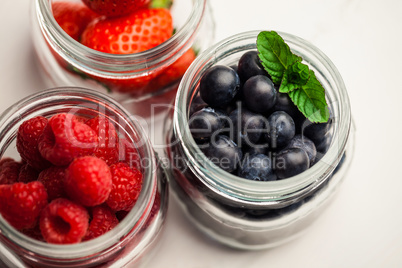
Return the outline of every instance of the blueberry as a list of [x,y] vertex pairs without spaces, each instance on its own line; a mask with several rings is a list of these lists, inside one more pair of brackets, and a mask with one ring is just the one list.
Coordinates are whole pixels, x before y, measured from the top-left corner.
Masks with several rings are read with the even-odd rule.
[[306,152],[302,149],[298,148],[290,148],[281,151],[276,155],[275,162],[275,172],[278,178],[279,179],[283,179],[291,177],[301,173],[309,168],[310,165],[308,156]]
[[199,94],[197,94],[193,99],[190,106],[189,112],[189,116],[190,116],[196,112],[202,109],[203,108],[207,107],[207,104],[204,102]]
[[215,110],[221,112],[223,114],[228,115],[238,107],[242,106],[241,102],[239,101],[234,101],[232,102],[225,107],[216,108]]
[[221,120],[220,115],[213,109],[208,107],[196,112],[190,117],[189,121],[189,125],[190,131],[192,135],[195,139],[207,139],[211,137],[214,133],[218,133],[224,126],[224,122]]
[[332,140],[332,134],[333,133],[329,132],[323,136],[318,140],[317,140],[314,142],[318,153],[325,154],[328,150]]
[[276,95],[277,93],[273,83],[267,76],[263,75],[257,75],[248,79],[243,86],[242,92],[246,106],[250,110],[257,113],[267,113],[275,105],[276,101]]
[[247,155],[242,162],[238,170],[238,176],[251,180],[258,181],[270,181],[274,179],[273,173],[272,160],[268,156],[261,154],[255,155]]
[[309,120],[307,119],[306,118],[301,126],[301,133],[305,136],[312,140],[315,143],[322,139],[322,137],[326,135],[331,129],[332,123],[333,123],[333,119],[331,111],[330,112],[330,117],[328,121],[324,123],[313,123]]
[[236,71],[236,74],[238,72],[238,68],[237,64],[229,66],[235,71]]
[[275,149],[284,147],[295,135],[295,125],[293,119],[285,112],[281,111],[277,111],[270,115],[268,119],[267,131],[266,135],[266,139],[269,144],[271,148]]
[[307,153],[309,160],[310,163],[313,163],[315,160],[317,152],[315,145],[311,140],[304,136],[298,134],[294,136],[287,146],[287,148],[298,148],[302,149]]
[[300,128],[303,122],[306,118],[305,117],[294,104],[287,93],[283,93],[277,92],[276,104],[273,108],[274,111],[283,111],[290,115],[294,121],[295,123],[296,128]]
[[265,130],[265,124],[266,119],[261,115],[252,112],[242,107],[240,107],[235,110],[229,115],[232,125],[231,132],[231,136],[242,148],[244,144],[251,147],[258,143],[261,137]]
[[240,148],[231,140],[227,136],[221,135],[217,135],[216,139],[212,139],[207,148],[203,150],[206,156],[216,165],[228,172],[232,172],[236,170],[242,158],[242,152]]
[[238,65],[238,73],[242,82],[244,83],[246,81],[251,77],[257,75],[268,75],[261,64],[258,56],[258,52],[256,51],[250,51],[245,53],[244,53],[239,60]]
[[244,154],[252,155],[259,154],[268,154],[268,145],[266,144],[256,144],[256,145],[249,147],[248,146],[245,150],[244,148]]
[[209,105],[213,107],[224,107],[228,105],[234,98],[239,89],[240,85],[240,80],[238,74],[231,68],[227,66],[217,65],[208,69],[203,76],[200,81],[200,94],[203,100]]

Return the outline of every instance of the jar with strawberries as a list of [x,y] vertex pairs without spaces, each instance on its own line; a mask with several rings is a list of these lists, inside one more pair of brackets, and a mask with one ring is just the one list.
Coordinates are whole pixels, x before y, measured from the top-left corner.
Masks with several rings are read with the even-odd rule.
[[163,229],[167,209],[168,189],[165,174],[143,129],[120,104],[106,95],[93,90],[63,87],[39,92],[20,101],[9,108],[0,117],[0,266],[13,267],[116,267],[143,265],[153,251]]
[[33,41],[39,64],[48,87],[63,86],[77,86],[94,89],[109,94],[118,101],[131,113],[147,118],[163,109],[156,108],[170,103],[173,99],[180,79],[197,54],[209,46],[214,38],[214,23],[207,0],[133,0],[127,1],[101,0],[34,0],[32,8],[32,31]]

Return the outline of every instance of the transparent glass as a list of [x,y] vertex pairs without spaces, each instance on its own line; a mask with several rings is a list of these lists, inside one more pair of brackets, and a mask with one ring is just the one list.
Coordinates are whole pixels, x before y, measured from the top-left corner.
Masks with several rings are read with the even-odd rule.
[[306,229],[326,206],[340,186],[353,155],[353,128],[349,101],[346,89],[340,74],[330,60],[317,48],[303,39],[284,33],[279,33],[289,45],[292,51],[302,57],[304,62],[312,69],[326,90],[326,98],[333,113],[332,140],[329,149],[316,164],[299,175],[282,180],[265,182],[247,180],[228,173],[216,166],[205,157],[192,137],[188,125],[189,108],[198,91],[199,82],[204,72],[215,64],[234,65],[245,52],[256,49],[256,40],[259,30],[239,34],[222,41],[202,53],[189,68],[180,84],[175,103],[175,108],[165,126],[167,147],[167,156],[171,163],[170,176],[170,184],[185,213],[201,231],[224,244],[240,249],[259,249],[277,246],[296,237]]
[[165,174],[143,129],[137,122],[131,119],[129,113],[110,97],[95,91],[78,88],[66,87],[46,90],[28,97],[13,105],[0,116],[0,157],[11,157],[18,160],[18,154],[15,143],[18,127],[26,120],[38,116],[50,117],[61,112],[68,112],[85,117],[99,115],[104,115],[115,127],[120,137],[124,137],[134,146],[141,160],[147,159],[141,165],[143,176],[143,186],[137,202],[133,208],[117,226],[103,235],[94,239],[76,244],[66,245],[60,245],[50,244],[33,239],[16,230],[0,216],[0,264],[4,263],[19,267],[122,267],[129,264],[135,267],[145,263],[154,248],[163,229],[168,203],[168,188]]
[[[214,38],[214,20],[207,0],[174,0],[171,10],[175,32],[173,36],[165,42],[149,50],[140,53],[121,55],[104,53],[88,48],[67,35],[59,26],[52,14],[51,4],[53,0],[33,0],[31,19],[33,43],[46,81],[49,87],[66,86],[76,86],[98,90],[102,92],[106,92],[119,101],[129,112],[149,117],[149,107],[151,103],[170,103],[174,97],[180,79],[184,72],[182,69],[173,79],[166,79],[166,75],[170,76],[169,69],[184,54],[190,49],[197,53],[208,47]],[[68,0],[73,2],[78,0]]]

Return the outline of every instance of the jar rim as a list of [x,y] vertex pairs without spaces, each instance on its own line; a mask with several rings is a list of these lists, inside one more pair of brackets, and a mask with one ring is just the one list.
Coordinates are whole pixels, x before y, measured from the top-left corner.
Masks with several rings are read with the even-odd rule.
[[227,38],[217,43],[199,55],[186,72],[180,83],[175,101],[175,111],[173,117],[173,131],[183,149],[189,168],[211,190],[228,198],[247,203],[257,203],[261,204],[282,202],[299,195],[305,195],[306,191],[310,191],[330,175],[336,166],[345,150],[351,126],[351,117],[350,104],[345,85],[339,72],[330,59],[320,50],[309,42],[299,37],[287,33],[277,32],[289,45],[292,51],[292,44],[296,44],[303,49],[325,68],[329,72],[335,83],[336,104],[340,107],[334,130],[334,136],[332,140],[336,140],[336,145],[333,141],[329,148],[320,161],[302,173],[287,179],[272,181],[257,181],[247,180],[231,174],[220,168],[207,159],[193,139],[188,124],[188,108],[187,97],[196,89],[199,82],[200,68],[207,68],[229,55],[249,49],[256,49],[256,43],[257,35],[262,31],[248,31]]
[[117,102],[105,94],[93,90],[76,87],[60,87],[44,90],[26,97],[11,106],[0,115],[0,127],[1,157],[8,145],[3,139],[12,131],[9,126],[22,119],[25,114],[36,109],[34,108],[48,100],[52,102],[69,98],[87,103],[93,101],[100,105],[108,106],[112,111],[116,111],[124,119],[124,123],[128,123],[127,127],[145,140],[141,141],[144,146],[143,157],[148,157],[150,163],[145,167],[143,167],[143,183],[141,192],[135,205],[122,221],[114,228],[106,233],[98,237],[88,241],[84,241],[77,244],[72,244],[60,245],[43,242],[29,237],[14,228],[0,215],[0,225],[1,233],[10,240],[23,248],[40,255],[54,258],[67,259],[82,258],[105,251],[116,243],[122,242],[121,238],[128,235],[132,236],[136,234],[145,223],[146,217],[150,212],[152,204],[149,201],[155,196],[157,187],[157,163],[155,154],[150,141],[146,135],[144,130],[140,123],[135,121],[125,109]]
[[87,47],[70,37],[59,25],[54,18],[52,12],[50,4],[51,0],[35,0],[34,6],[36,10],[36,16],[43,34],[49,45],[65,60],[73,66],[90,74],[100,74],[106,77],[111,76],[116,77],[120,77],[148,75],[162,67],[170,65],[189,49],[201,25],[202,20],[205,16],[208,0],[192,0],[194,4],[187,19],[184,23],[182,27],[178,28],[174,34],[168,40],[157,46],[148,50],[142,52],[131,54],[114,54],[97,51]]

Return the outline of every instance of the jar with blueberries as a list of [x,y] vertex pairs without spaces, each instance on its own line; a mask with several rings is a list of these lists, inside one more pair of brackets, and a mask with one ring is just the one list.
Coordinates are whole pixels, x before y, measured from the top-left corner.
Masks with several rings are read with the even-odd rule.
[[[164,169],[160,165],[152,146],[144,130],[119,103],[102,93],[82,88],[64,87],[42,91],[27,97],[8,108],[0,117],[0,200],[0,266],[13,267],[120,267],[128,265],[135,267],[143,265],[155,251],[164,225],[168,203],[168,187]],[[120,186],[125,191],[119,193]]]
[[[141,31],[149,36],[134,35],[133,32],[139,30],[140,26],[124,25],[124,19],[134,21],[132,14],[104,19],[100,14],[96,15],[92,12],[83,19],[81,17],[77,24],[87,24],[86,30],[95,20],[110,20],[114,28],[110,29],[101,28],[93,29],[91,33],[104,31],[112,36],[112,32],[124,29],[128,33],[124,36],[114,33],[112,40],[115,44],[110,46],[111,51],[100,48],[109,39],[105,36],[92,37],[96,40],[89,45],[91,38],[85,38],[81,35],[73,35],[77,30],[67,28],[73,24],[66,20],[89,13],[87,9],[80,14],[64,14],[63,10],[73,9],[84,9],[82,1],[72,0],[34,0],[32,6],[31,20],[33,44],[37,55],[39,65],[48,87],[75,86],[93,89],[109,94],[118,101],[131,113],[147,118],[156,113],[160,114],[163,109],[158,109],[165,104],[169,104],[174,98],[179,81],[187,68],[197,55],[201,51],[208,47],[214,38],[214,20],[207,0],[141,1],[153,9],[161,9],[153,2],[167,2],[166,6],[162,5],[170,18],[169,35],[162,40],[154,41],[156,37],[148,34],[154,29],[151,21],[161,20],[160,24],[169,23],[163,18],[153,17],[142,26]],[[136,42],[143,38],[151,42],[150,48],[136,48],[146,41]],[[152,104],[159,104],[159,108],[150,109]],[[59,22],[54,18],[60,13]],[[98,27],[104,27],[103,23],[98,23]],[[60,26],[65,22],[65,30]],[[159,45],[154,46],[153,41]]]
[[228,246],[241,249],[259,249],[275,247],[293,239],[303,233],[326,208],[341,186],[353,156],[353,128],[350,105],[346,89],[341,76],[329,58],[309,42],[287,33],[279,33],[294,54],[302,58],[302,62],[312,70],[324,89],[330,119],[322,123],[312,123],[300,112],[287,95],[278,91],[279,84],[274,85],[261,64],[257,51],[257,30],[238,34],[222,41],[202,53],[190,67],[179,86],[174,109],[165,125],[167,158],[170,162],[169,181],[181,208],[195,226],[206,235]]

